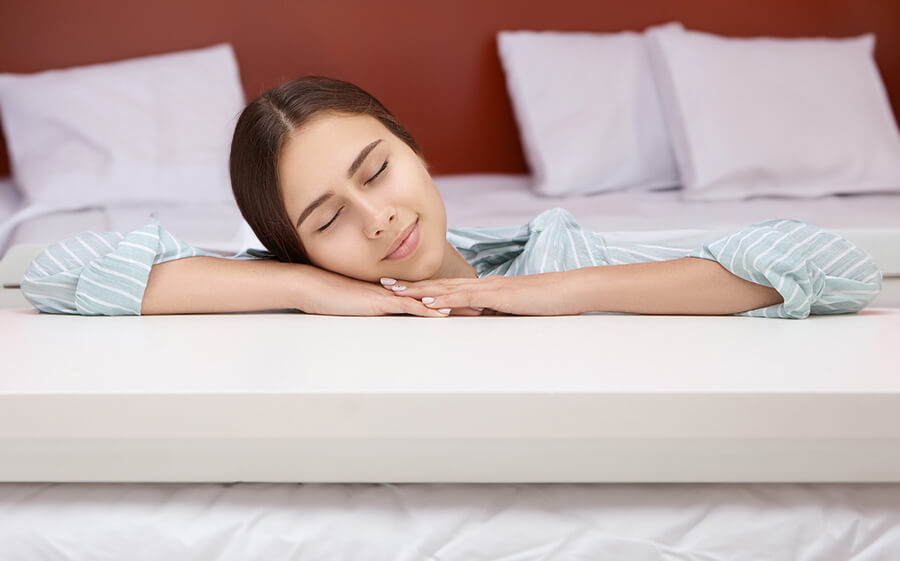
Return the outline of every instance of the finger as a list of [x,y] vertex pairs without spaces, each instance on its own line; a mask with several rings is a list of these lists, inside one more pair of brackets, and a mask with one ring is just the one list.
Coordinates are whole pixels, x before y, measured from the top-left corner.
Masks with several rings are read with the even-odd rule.
[[432,309],[461,308],[468,308],[470,309],[486,307],[483,302],[477,301],[479,292],[470,290],[458,290],[458,291],[442,295],[436,296],[423,297],[422,302],[425,306]]
[[407,296],[418,298],[429,295],[444,294],[457,290],[461,287],[477,282],[479,279],[461,278],[447,278],[412,282],[408,281],[386,278],[382,278],[381,283],[382,287],[400,296]]
[[421,298],[421,295],[424,294],[423,289],[418,287],[411,287],[399,280],[396,285],[384,286],[386,290],[398,296],[407,296],[415,298]]
[[434,286],[428,287],[408,286],[405,284],[399,284],[385,288],[397,296],[414,298],[421,300],[423,297],[431,295],[432,296],[441,294],[445,294],[453,290],[453,288],[447,287],[436,287]]
[[[409,283],[401,280],[382,278],[381,283],[383,287],[391,291],[395,296],[413,298],[417,299],[430,308],[441,310],[452,308],[452,315],[480,315],[486,307],[471,305],[472,293],[481,292],[473,289],[480,280],[466,278],[442,279]],[[457,294],[456,298],[449,300],[445,297],[450,294]],[[442,298],[438,302],[436,298]]]
[[432,309],[426,306],[420,301],[410,298],[396,299],[395,302],[400,302],[400,311],[397,313],[407,313],[413,315],[424,317],[448,317],[450,313],[445,313],[437,309]]
[[[430,317],[446,317],[451,315],[458,316],[477,316],[482,314],[482,309],[470,307],[446,308],[441,308],[433,309],[414,299],[409,299],[403,298],[402,302],[410,307],[404,309],[411,310],[408,313]],[[406,302],[408,300],[411,302]]]
[[393,291],[405,290],[407,287],[405,281],[385,277],[381,277],[380,282],[381,286],[388,290]]
[[389,289],[395,286],[401,285],[412,286],[423,286],[436,285],[453,284],[466,282],[470,282],[478,279],[460,277],[429,279],[417,281],[408,281],[401,279],[397,279],[382,277],[380,280],[380,284],[384,287]]

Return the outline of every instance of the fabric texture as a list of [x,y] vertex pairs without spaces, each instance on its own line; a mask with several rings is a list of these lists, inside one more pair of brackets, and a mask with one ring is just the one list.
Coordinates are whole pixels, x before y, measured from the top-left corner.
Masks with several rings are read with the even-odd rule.
[[28,205],[56,208],[75,208],[95,205],[153,202],[227,202],[232,200],[228,170],[228,151],[236,120],[245,103],[234,51],[228,43],[212,47],[32,74],[0,74],[0,110],[8,144],[14,181]]
[[12,561],[108,561],[162,559],[169,561],[263,561],[309,559],[339,559],[343,561],[589,561],[894,561],[900,548],[900,484],[896,483],[551,483],[356,483],[5,483],[0,488],[0,558]]
[[875,38],[872,33],[850,38],[731,38],[669,26],[648,29],[645,34],[682,183],[681,197],[687,201],[740,200],[762,196],[810,198],[836,194],[900,192],[900,134],[873,56]]
[[[492,275],[515,276],[581,268],[696,257],[716,261],[736,276],[778,290],[785,302],[772,306],[735,314],[742,316],[801,319],[813,314],[855,313],[866,307],[881,291],[882,275],[871,256],[844,237],[807,223],[789,219],[774,219],[755,223],[697,247],[680,247],[606,240],[602,234],[584,230],[569,212],[559,207],[543,212],[523,226],[449,229],[446,237],[482,277]],[[86,232],[47,247],[28,268],[21,285],[24,296],[41,312],[91,315],[138,315],[151,265],[190,256],[223,257],[182,242],[155,221],[127,234]],[[236,259],[266,258],[269,254],[260,250],[248,250],[227,258]]]
[[[200,256],[222,257],[221,255],[194,247],[176,238],[155,220],[145,226],[128,233],[88,231],[50,245],[34,260],[26,271],[21,284],[23,293],[30,302],[43,312],[88,315],[140,315],[142,299],[152,265],[185,257]],[[241,253],[230,258],[253,258],[247,253]]]
[[636,32],[605,33],[536,31],[503,31],[497,35],[498,49],[525,154],[534,179],[531,189],[540,195],[557,196],[623,190],[650,190],[679,186],[679,176],[667,131],[644,37]]

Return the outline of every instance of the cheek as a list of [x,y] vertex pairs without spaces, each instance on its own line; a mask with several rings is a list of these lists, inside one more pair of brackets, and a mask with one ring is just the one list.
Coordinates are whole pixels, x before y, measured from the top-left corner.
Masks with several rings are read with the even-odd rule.
[[331,232],[327,239],[320,239],[308,247],[308,253],[311,263],[315,266],[343,274],[353,273],[353,264],[360,262],[358,243],[349,239],[345,232]]

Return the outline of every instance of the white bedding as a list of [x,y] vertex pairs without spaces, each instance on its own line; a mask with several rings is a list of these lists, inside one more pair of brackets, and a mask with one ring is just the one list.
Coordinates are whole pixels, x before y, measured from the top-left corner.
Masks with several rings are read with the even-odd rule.
[[[183,206],[162,204],[124,205],[61,210],[37,213],[33,216],[13,224],[8,222],[21,208],[22,202],[9,180],[2,180],[0,184],[0,256],[3,252],[4,244],[8,248],[21,244],[48,244],[86,230],[105,231],[128,231],[146,224],[155,215],[164,224],[186,238],[211,249],[231,250],[240,243],[240,231],[243,221],[237,208],[233,203],[205,203],[201,205]],[[4,230],[8,230],[5,241],[2,234]]]
[[0,558],[10,561],[160,559],[171,561],[242,561],[286,559],[330,559],[377,561],[455,561],[602,560],[633,561],[895,561],[900,555],[900,484],[861,485],[749,484],[594,485],[500,484],[495,485],[445,484],[235,484],[0,484]]
[[854,313],[786,321],[732,316],[662,316],[611,314],[553,317],[465,317],[437,320],[399,316],[354,318],[282,313],[94,317],[42,314],[32,309],[0,309],[0,357],[0,482],[480,482],[900,482],[900,378],[890,354],[900,327],[900,310],[870,308]]
[[886,276],[900,275],[900,194],[838,195],[812,199],[766,197],[739,201],[682,201],[677,189],[636,192],[621,191],[589,196],[557,198],[535,196],[527,187],[530,177],[523,175],[457,175],[436,178],[436,183],[444,199],[450,227],[522,225],[547,207],[561,206],[570,211],[583,227],[593,231],[626,235],[632,240],[646,233],[652,240],[669,234],[725,230],[772,218],[791,218],[810,223],[840,233],[870,253]]
[[587,196],[557,198],[536,196],[527,188],[530,178],[526,175],[480,174],[469,175],[437,176],[435,182],[445,201],[450,227],[518,225],[528,221],[542,210],[556,206],[567,208],[587,229],[601,232],[711,229],[728,228],[771,218],[791,218],[838,230],[876,229],[881,230],[900,230],[900,194],[835,195],[813,199],[802,199],[779,197],[763,197],[739,201],[682,201],[677,188],[642,192],[619,191]]
[[[395,484],[96,484],[0,483],[0,559],[105,559],[140,558],[241,560],[294,558],[491,560],[570,559],[685,560],[885,561],[900,559],[900,484]],[[764,199],[734,203],[678,203],[677,192],[613,193],[598,197],[564,200],[537,198],[524,188],[524,176],[462,176],[436,179],[446,201],[450,227],[522,224],[547,207],[565,206],[589,229],[607,232],[692,231],[731,227],[767,218],[792,217],[846,233],[872,234],[868,251],[882,255],[881,267],[896,255],[896,237],[900,231],[900,196],[834,197],[811,201]],[[162,222],[191,242],[211,249],[239,249],[241,219],[233,207],[199,209],[168,208],[94,209],[33,218],[12,232],[10,243],[48,243],[84,230],[125,230],[145,223],[153,209]],[[0,183],[0,217],[9,216],[19,201],[4,194]]]
[[4,254],[6,244],[2,232],[4,228],[3,226],[22,204],[21,197],[17,191],[10,178],[0,178],[0,257]]

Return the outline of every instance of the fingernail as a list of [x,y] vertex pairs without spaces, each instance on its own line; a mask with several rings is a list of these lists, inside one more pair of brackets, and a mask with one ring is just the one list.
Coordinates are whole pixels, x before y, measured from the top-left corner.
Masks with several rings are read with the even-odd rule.
[[483,311],[484,309],[483,307],[469,306],[473,309],[477,311]]
[[422,300],[423,304],[430,304],[434,302],[436,300],[432,297],[423,297]]
[[401,291],[406,289],[408,287],[400,285],[390,287],[392,288],[390,289],[396,292],[397,291]]
[[383,286],[388,286],[393,285],[397,282],[396,279],[388,278],[384,277],[386,278],[381,278],[380,281]]
[[444,314],[450,314],[451,310],[451,308],[442,308],[437,310],[439,311],[437,312]]

